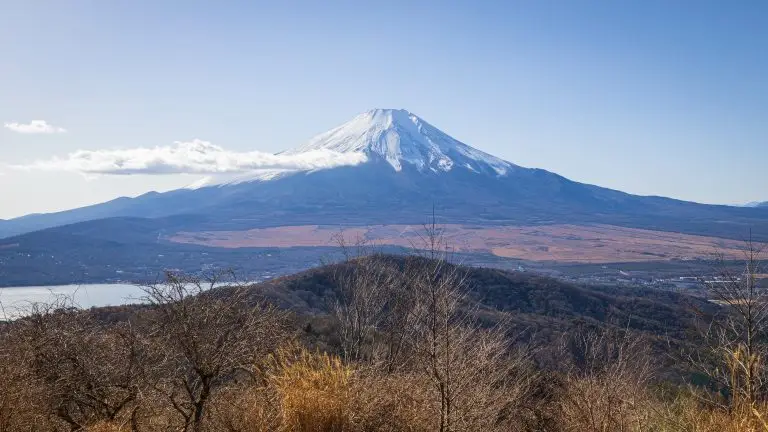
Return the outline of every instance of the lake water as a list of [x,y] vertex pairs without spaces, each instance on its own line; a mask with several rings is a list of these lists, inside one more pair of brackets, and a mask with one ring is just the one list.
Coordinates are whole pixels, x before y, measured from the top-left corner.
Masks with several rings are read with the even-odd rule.
[[[140,287],[128,284],[85,284],[83,285],[40,286],[0,288],[0,303],[6,317],[15,317],[24,315],[32,303],[50,303],[61,298],[66,298],[81,308],[89,308],[93,306],[104,306],[140,303],[143,292]],[[4,313],[0,310],[0,320]]]

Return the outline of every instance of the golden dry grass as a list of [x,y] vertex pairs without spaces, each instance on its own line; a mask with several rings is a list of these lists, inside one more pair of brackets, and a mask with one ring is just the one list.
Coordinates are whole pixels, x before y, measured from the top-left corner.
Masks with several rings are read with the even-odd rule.
[[303,349],[281,349],[268,363],[267,382],[274,390],[277,396],[281,420],[281,430],[297,432],[343,431],[347,429],[349,420],[350,383],[351,369],[343,364],[339,358],[324,353],[313,354]]
[[130,431],[130,427],[128,426],[105,422],[100,422],[91,426],[86,429],[87,432],[126,432]]
[[743,406],[728,409],[706,404],[693,395],[685,394],[670,402],[655,401],[647,410],[650,420],[648,430],[663,432],[768,432],[768,425],[765,420],[768,413],[768,406],[763,404],[756,407]]

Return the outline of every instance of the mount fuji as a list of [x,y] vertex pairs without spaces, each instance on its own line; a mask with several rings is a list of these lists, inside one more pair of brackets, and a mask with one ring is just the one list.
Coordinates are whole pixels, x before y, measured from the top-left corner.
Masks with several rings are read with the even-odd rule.
[[[0,237],[14,236],[43,229],[88,231],[102,239],[131,238],[157,238],[180,231],[188,232],[226,230],[234,231],[265,227],[314,224],[318,225],[421,224],[434,207],[442,222],[482,225],[599,224],[742,239],[751,228],[756,233],[768,233],[768,209],[706,205],[660,197],[638,196],[569,180],[546,170],[521,167],[460,142],[414,114],[404,110],[374,109],[313,138],[304,145],[282,153],[290,156],[320,149],[357,155],[353,164],[324,169],[258,171],[235,178],[220,178],[203,185],[162,193],[153,192],[134,198],[122,198],[96,205],[57,213],[32,215],[0,222]],[[110,230],[88,230],[89,225],[105,219],[110,219]]]
[[415,115],[405,110],[375,109],[359,115],[350,121],[312,139],[306,145],[283,153],[296,154],[323,149],[342,153],[359,152],[363,153],[372,160],[383,160],[390,164],[395,171],[402,171],[404,165],[409,165],[419,171],[448,172],[455,168],[486,174],[505,175],[510,170],[517,167],[510,163],[473,148],[454,139]]

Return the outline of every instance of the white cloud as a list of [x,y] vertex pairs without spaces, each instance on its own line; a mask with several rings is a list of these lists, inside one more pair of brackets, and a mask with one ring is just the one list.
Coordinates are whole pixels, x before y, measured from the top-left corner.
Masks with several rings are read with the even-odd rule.
[[262,170],[312,170],[347,165],[356,165],[366,161],[366,156],[362,153],[341,153],[324,149],[289,155],[267,153],[258,151],[246,152],[232,152],[206,141],[196,139],[189,142],[176,142],[171,146],[109,150],[79,150],[70,154],[65,158],[54,158],[21,166],[15,166],[16,169],[79,172],[85,174],[102,174],[119,175],[142,174],[211,174],[244,173]]
[[207,186],[213,182],[214,181],[213,177],[209,176],[205,176],[186,186],[183,188],[193,190],[201,188]]
[[65,133],[66,129],[48,124],[45,120],[33,120],[28,123],[21,123],[13,122],[4,124],[4,127],[15,132],[25,134],[50,134]]

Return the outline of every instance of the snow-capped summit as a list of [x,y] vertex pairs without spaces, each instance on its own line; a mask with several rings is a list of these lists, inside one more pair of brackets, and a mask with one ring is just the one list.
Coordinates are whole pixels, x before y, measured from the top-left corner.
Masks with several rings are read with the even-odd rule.
[[313,138],[304,145],[283,154],[294,154],[323,149],[343,153],[362,152],[370,159],[374,160],[378,158],[385,160],[397,171],[401,171],[404,165],[411,165],[420,171],[446,172],[455,169],[464,169],[476,172],[498,175],[506,175],[515,165],[459,142],[410,112],[402,109],[373,109],[357,116],[350,121]]

